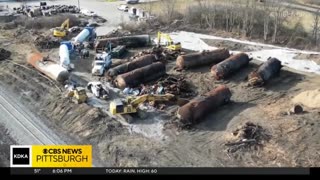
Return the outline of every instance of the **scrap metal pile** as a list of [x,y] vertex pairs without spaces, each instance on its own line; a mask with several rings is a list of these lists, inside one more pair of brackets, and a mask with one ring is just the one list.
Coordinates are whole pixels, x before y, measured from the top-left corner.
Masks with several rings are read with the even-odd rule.
[[186,81],[184,77],[180,76],[169,75],[169,76],[161,78],[156,82],[147,84],[142,84],[138,87],[134,88],[126,88],[123,90],[124,94],[140,95],[149,94],[172,94],[176,96],[177,97],[183,98],[187,98],[194,97],[196,94],[191,88],[187,81]]
[[246,122],[243,126],[237,129],[232,133],[236,138],[236,139],[238,139],[233,142],[229,142],[225,144],[229,148],[226,150],[230,153],[234,153],[240,150],[244,150],[252,148],[255,149],[262,146],[264,142],[270,140],[271,136],[267,131],[260,126],[255,124],[251,122]]
[[147,94],[164,94],[166,93],[173,94],[182,98],[189,98],[195,96],[195,92],[191,89],[189,84],[187,82],[184,77],[178,76],[169,75],[169,76],[160,79],[155,83],[146,85],[142,85],[140,89],[140,95]]
[[172,52],[162,47],[156,47],[156,46],[152,48],[147,50],[142,51],[136,54],[129,59],[135,59],[142,56],[150,54],[153,54],[156,58],[157,60],[161,61],[176,60],[176,59],[180,54],[180,52]]
[[60,40],[57,38],[50,36],[46,36],[40,35],[36,37],[34,41],[36,47],[37,47],[41,49],[45,49],[58,48],[60,45]]
[[144,47],[145,47],[151,44],[150,36],[146,34],[144,35],[127,36],[113,37],[101,39],[97,39],[97,40],[95,43],[95,48],[96,52],[103,51],[105,51],[105,49],[110,47],[110,45],[115,47],[119,45],[123,45],[127,47],[127,48]]
[[154,57],[158,60],[160,60],[161,56],[161,51],[157,51],[159,50],[155,48],[151,48],[151,49],[141,51],[132,56],[131,56],[129,60],[134,60],[143,56],[150,55],[154,55]]
[[117,29],[115,30],[114,30],[105,35],[103,35],[97,36],[97,39],[103,39],[113,37],[129,36],[131,33],[127,31],[124,31]]
[[18,14],[24,14],[32,17],[37,16],[42,16],[40,15],[47,16],[54,15],[60,13],[79,13],[80,11],[81,10],[77,7],[73,5],[54,5],[48,6],[45,4],[40,4],[40,6],[33,6],[35,7],[28,6],[14,7],[13,10]]
[[0,61],[8,59],[11,55],[11,52],[4,49],[0,48]]

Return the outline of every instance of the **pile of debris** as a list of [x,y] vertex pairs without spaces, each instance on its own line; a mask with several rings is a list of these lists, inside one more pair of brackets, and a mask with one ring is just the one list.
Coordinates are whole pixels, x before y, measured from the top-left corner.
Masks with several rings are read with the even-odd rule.
[[81,10],[77,7],[73,5],[54,5],[48,6],[45,4],[40,4],[40,6],[25,6],[23,5],[19,7],[14,7],[13,10],[18,14],[23,14],[32,17],[41,16],[49,16],[54,15],[60,13],[79,13],[80,11]]
[[50,36],[45,36],[41,35],[37,37],[36,37],[34,41],[36,47],[37,47],[41,49],[47,49],[58,48],[60,45],[60,39]]
[[160,90],[162,86],[164,91],[164,92],[176,95],[182,98],[188,98],[193,97],[196,95],[194,91],[190,88],[190,86],[187,82],[184,77],[170,75],[170,76],[160,79],[157,84],[160,85]]
[[151,48],[153,49],[144,50],[139,52],[132,56],[131,56],[129,60],[132,61],[130,60],[134,60],[140,57],[151,54],[154,55],[155,55],[155,56],[157,60],[162,57],[161,56],[162,51],[160,49],[156,48]]
[[124,31],[119,29],[116,29],[112,31],[107,34],[103,35],[97,36],[97,39],[102,39],[114,37],[128,36],[132,34],[128,31]]
[[174,52],[166,49],[159,46],[155,47],[152,48],[148,50],[142,51],[136,54],[129,59],[132,60],[145,55],[152,54],[157,58],[157,60],[161,61],[176,60],[177,58],[180,54],[180,52]]
[[0,48],[0,61],[8,59],[11,55],[11,52],[4,49]]
[[167,93],[175,95],[181,98],[188,98],[193,97],[197,94],[190,88],[190,86],[187,82],[184,77],[169,75],[169,76],[159,79],[156,83],[145,85],[140,85],[140,87],[134,88],[125,88],[123,92],[124,92],[124,94],[142,95],[147,94],[165,94]]
[[225,144],[229,148],[227,149],[228,153],[234,153],[240,150],[247,150],[252,148],[255,150],[259,147],[260,147],[266,142],[270,140],[271,136],[267,131],[260,126],[255,124],[251,122],[246,122],[243,126],[235,130],[232,134],[235,136],[237,140],[233,142],[229,142]]

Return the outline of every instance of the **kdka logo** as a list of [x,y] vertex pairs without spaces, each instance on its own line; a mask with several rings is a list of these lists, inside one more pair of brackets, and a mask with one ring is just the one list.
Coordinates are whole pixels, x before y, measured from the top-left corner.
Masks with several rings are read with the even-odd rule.
[[17,146],[13,145],[11,146],[10,147],[10,166],[13,167],[31,167],[31,146]]

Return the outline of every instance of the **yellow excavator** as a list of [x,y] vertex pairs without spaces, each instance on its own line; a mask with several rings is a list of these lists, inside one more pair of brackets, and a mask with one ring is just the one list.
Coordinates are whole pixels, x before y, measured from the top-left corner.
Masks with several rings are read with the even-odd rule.
[[112,115],[120,115],[125,114],[136,113],[138,109],[139,104],[140,104],[147,101],[148,102],[154,101],[152,102],[161,101],[174,101],[175,99],[175,95],[171,94],[157,95],[150,94],[146,94],[144,95],[138,96],[136,97],[132,96],[126,97],[128,98],[124,101],[117,99],[111,102],[110,104],[110,108],[109,110]]
[[158,38],[157,36],[158,42],[159,47],[161,45],[161,41],[162,39],[166,40],[164,42],[166,43],[165,48],[171,51],[176,52],[180,52],[182,48],[181,43],[179,42],[174,43],[169,34],[164,33],[160,32],[158,32]]
[[67,19],[62,23],[60,27],[58,27],[54,28],[53,35],[55,37],[65,37],[67,35],[69,27],[69,18]]

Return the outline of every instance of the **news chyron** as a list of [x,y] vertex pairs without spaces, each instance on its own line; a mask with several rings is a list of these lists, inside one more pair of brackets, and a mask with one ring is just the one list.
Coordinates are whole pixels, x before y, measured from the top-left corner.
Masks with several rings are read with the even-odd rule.
[[10,145],[10,167],[92,167],[92,145]]

